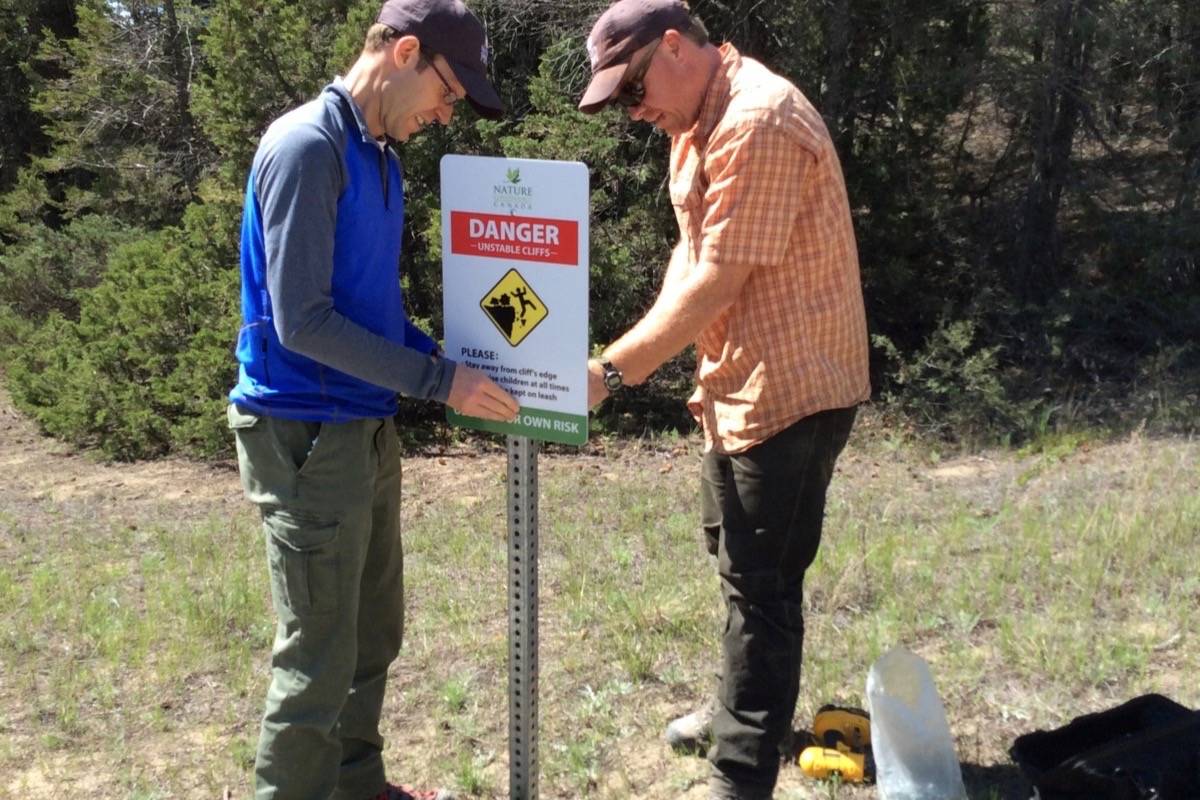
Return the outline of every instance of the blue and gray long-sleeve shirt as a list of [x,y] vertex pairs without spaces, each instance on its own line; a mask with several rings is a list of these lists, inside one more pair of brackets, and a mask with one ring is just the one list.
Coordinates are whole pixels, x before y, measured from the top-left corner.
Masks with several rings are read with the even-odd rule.
[[456,365],[436,355],[436,343],[407,320],[398,276],[404,218],[403,180],[398,156],[371,137],[361,112],[341,82],[336,80],[316,99],[274,121],[262,139],[248,178],[242,228],[241,255],[243,326],[238,339],[239,380],[229,399],[257,414],[320,422],[395,415],[397,394],[446,402]]

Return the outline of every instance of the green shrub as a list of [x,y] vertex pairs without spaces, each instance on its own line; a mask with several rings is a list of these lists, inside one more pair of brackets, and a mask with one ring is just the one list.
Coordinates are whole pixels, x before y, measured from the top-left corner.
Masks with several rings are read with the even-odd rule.
[[102,282],[81,295],[78,323],[56,313],[18,345],[9,349],[9,380],[15,401],[50,433],[83,446],[93,446],[109,457],[124,459],[148,457],[175,451],[203,456],[227,452],[228,442],[220,412],[236,371],[231,349],[237,331],[237,271],[221,263],[230,249],[229,223],[219,218],[229,210],[198,204],[189,209],[183,229],[168,228],[119,247],[111,256]]
[[942,322],[917,353],[903,354],[887,336],[873,336],[873,343],[891,364],[891,381],[882,393],[882,400],[914,421],[923,430],[949,439],[992,440],[1028,431],[1034,421],[1039,404],[1038,400],[1019,400],[1003,381],[999,346],[983,346],[979,340],[979,326],[971,319]]
[[78,319],[80,291],[95,286],[102,276],[108,254],[117,247],[142,235],[141,231],[130,228],[115,218],[90,215],[75,220],[57,231],[40,223],[28,226],[21,240],[0,252],[0,304],[26,320],[39,321],[56,311],[70,319]]

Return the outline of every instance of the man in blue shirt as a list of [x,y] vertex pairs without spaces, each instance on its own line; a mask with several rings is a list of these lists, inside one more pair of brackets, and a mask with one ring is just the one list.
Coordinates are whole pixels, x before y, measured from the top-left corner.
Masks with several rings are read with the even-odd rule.
[[228,413],[236,438],[243,487],[262,512],[277,629],[272,655],[272,675],[256,758],[256,798],[365,800],[369,798],[445,799],[447,792],[422,792],[386,783],[379,726],[388,666],[398,656],[403,630],[403,558],[400,533],[400,457],[394,423],[397,393],[446,403],[463,415],[509,421],[519,412],[515,399],[481,372],[443,357],[435,342],[406,318],[399,278],[404,206],[401,162],[388,143],[406,141],[430,123],[449,124],[456,103],[464,98],[483,116],[499,118],[504,108],[486,77],[488,49],[483,25],[459,0],[386,0],[355,65],[314,100],[274,121],[260,143],[248,179],[241,240],[243,326],[236,349],[240,368]]

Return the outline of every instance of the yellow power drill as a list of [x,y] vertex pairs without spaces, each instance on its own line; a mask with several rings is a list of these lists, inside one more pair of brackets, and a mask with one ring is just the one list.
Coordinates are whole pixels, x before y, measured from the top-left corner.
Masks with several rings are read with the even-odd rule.
[[874,762],[869,751],[863,753],[845,752],[841,750],[813,746],[804,749],[796,761],[805,775],[815,779],[828,779],[836,776],[846,783],[860,783],[874,781]]
[[814,718],[812,736],[816,744],[803,749],[797,757],[797,763],[805,774],[816,779],[827,779],[837,775],[844,782],[869,782],[874,780],[875,768],[871,752],[869,715],[861,709],[827,705],[820,708]]

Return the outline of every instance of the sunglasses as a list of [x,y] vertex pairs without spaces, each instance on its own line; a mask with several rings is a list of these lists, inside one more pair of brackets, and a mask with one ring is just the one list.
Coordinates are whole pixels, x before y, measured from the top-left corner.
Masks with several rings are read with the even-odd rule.
[[630,108],[639,105],[643,102],[645,94],[644,79],[650,65],[653,56],[657,49],[661,39],[653,41],[652,47],[648,47],[636,66],[629,72],[628,77],[617,90],[614,101],[623,107]]

